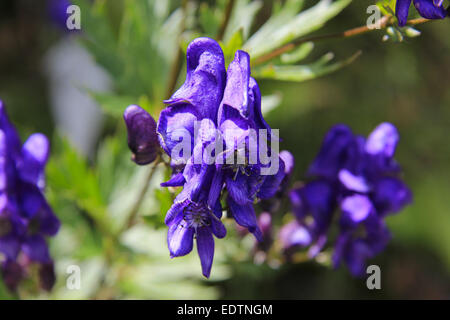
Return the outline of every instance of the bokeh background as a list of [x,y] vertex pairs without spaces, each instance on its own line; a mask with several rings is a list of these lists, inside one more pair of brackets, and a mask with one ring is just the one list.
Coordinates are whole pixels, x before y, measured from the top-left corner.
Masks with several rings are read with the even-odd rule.
[[[265,115],[273,128],[279,128],[283,139],[282,148],[292,151],[296,159],[294,180],[300,180],[318,150],[324,134],[334,123],[346,123],[357,133],[367,135],[379,122],[390,121],[397,126],[402,137],[396,156],[403,167],[403,177],[414,193],[414,203],[399,214],[387,219],[394,237],[385,252],[372,261],[382,269],[382,290],[368,291],[364,279],[353,279],[345,268],[334,270],[316,263],[288,264],[275,268],[265,264],[257,265],[244,253],[234,254],[233,250],[242,249],[238,241],[221,244],[216,256],[212,279],[208,281],[200,278],[197,256],[170,261],[163,239],[165,230],[159,226],[154,233],[139,227],[124,240],[132,248],[136,248],[137,254],[124,253],[117,258],[117,272],[106,273],[104,262],[97,257],[105,247],[104,240],[88,232],[95,225],[80,219],[85,213],[57,195],[50,187],[49,195],[63,224],[67,226],[51,243],[52,254],[57,265],[58,282],[53,293],[43,294],[31,291],[25,298],[140,298],[307,299],[363,298],[412,299],[450,299],[450,142],[450,58],[450,19],[419,25],[422,36],[399,43],[382,42],[383,31],[376,31],[355,38],[326,40],[317,43],[314,51],[320,54],[333,51],[337,57],[346,58],[361,49],[363,53],[357,61],[334,73],[308,82],[296,83],[265,80],[259,82],[264,95],[275,94],[283,97],[280,105]],[[85,57],[83,52],[65,62],[55,63],[63,52],[70,56],[79,48],[71,45],[78,35],[63,33],[49,18],[45,1],[29,0],[1,0],[0,5],[0,97],[7,105],[10,116],[24,138],[36,130],[54,138],[62,132],[69,136],[76,150],[87,159],[88,166],[97,162],[104,149],[100,141],[107,140],[118,124],[116,119],[102,113],[92,99],[83,94],[84,87],[97,90],[112,90],[111,81],[89,56]],[[373,1],[357,0],[317,33],[335,32],[366,24],[366,9]],[[81,262],[84,278],[82,292],[70,292],[64,287],[66,265]],[[74,92],[59,83],[58,78],[63,67],[68,65],[70,75],[79,82]],[[270,15],[271,1],[263,1],[263,6],[254,24],[254,28]],[[114,197],[126,203],[127,185],[141,182],[137,173],[136,178],[122,185],[123,190],[116,190]],[[123,134],[118,145],[111,141],[113,155],[127,147]],[[121,16],[113,7],[110,12],[111,24]],[[13,298],[2,286],[0,298]],[[80,114],[90,115],[85,121],[78,122],[74,120]],[[86,99],[88,107],[74,104],[77,99]],[[126,173],[134,166],[130,163],[126,168],[113,167]],[[105,173],[106,179],[123,179],[118,175],[112,176]],[[53,142],[55,150],[61,147],[62,142]],[[79,65],[83,65],[84,70],[76,74]],[[54,52],[59,45],[65,50]],[[139,269],[129,269],[133,265],[139,265]],[[74,116],[63,117],[72,111]],[[81,165],[74,160],[73,167]],[[155,186],[150,192],[159,192]],[[252,240],[243,238],[244,244]]]

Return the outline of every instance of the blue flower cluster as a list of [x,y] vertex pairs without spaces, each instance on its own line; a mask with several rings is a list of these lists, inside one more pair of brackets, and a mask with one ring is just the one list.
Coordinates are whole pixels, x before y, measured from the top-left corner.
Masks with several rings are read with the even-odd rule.
[[384,220],[388,215],[399,211],[412,201],[412,193],[398,177],[401,168],[393,158],[399,138],[396,128],[391,123],[382,123],[366,138],[356,135],[345,125],[336,125],[329,131],[324,140],[320,152],[310,167],[308,175],[315,178],[301,187],[293,189],[289,194],[296,219],[282,228],[280,238],[287,253],[299,247],[311,246],[308,253],[312,258],[319,253],[326,244],[330,226],[335,216],[336,209],[340,209],[339,226],[339,234],[334,248],[333,265],[337,268],[343,261],[353,275],[359,276],[365,273],[365,260],[372,258],[383,250],[390,239],[390,235]]
[[60,226],[60,222],[52,211],[43,194],[45,183],[44,171],[49,153],[49,142],[43,134],[32,134],[23,145],[15,129],[9,120],[2,102],[0,100],[0,253],[2,274],[5,284],[13,291],[25,275],[26,268],[32,263],[40,264],[39,272],[42,287],[48,290],[52,287],[55,279],[52,260],[50,256],[46,242],[46,237],[53,236],[57,233]]
[[[250,58],[246,52],[238,51],[226,71],[223,52],[218,43],[210,38],[197,38],[187,47],[187,73],[185,83],[165,102],[167,106],[160,114],[157,130],[162,148],[171,158],[173,174],[170,180],[161,185],[165,187],[183,187],[166,216],[165,221],[169,228],[168,237],[168,246],[172,257],[182,256],[192,252],[195,237],[204,276],[209,277],[214,255],[214,237],[223,238],[226,234],[226,229],[221,221],[222,211],[221,195],[227,193],[226,201],[230,214],[239,225],[248,229],[259,241],[263,238],[257,220],[253,204],[258,199],[267,199],[273,197],[279,189],[285,175],[285,165],[283,160],[268,144],[276,138],[261,114],[261,94],[257,83],[250,75]],[[251,161],[252,155],[259,155],[262,149],[269,150],[270,158],[275,159],[277,164],[271,175],[262,172],[272,165],[256,157],[255,161]],[[149,119],[133,126],[127,110],[125,117],[128,127],[129,137],[151,123]],[[267,133],[267,145],[256,139],[253,134],[262,130]],[[147,144],[147,149],[144,142],[139,144],[143,150],[152,148],[153,143]],[[218,153],[214,148],[219,145],[223,146]],[[178,151],[180,144],[185,147]]]

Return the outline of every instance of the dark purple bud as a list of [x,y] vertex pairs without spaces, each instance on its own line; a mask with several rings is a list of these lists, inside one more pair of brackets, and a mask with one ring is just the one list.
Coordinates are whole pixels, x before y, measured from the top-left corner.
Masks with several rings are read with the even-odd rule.
[[152,116],[147,111],[136,105],[131,105],[124,111],[124,120],[125,120],[128,132],[128,146],[133,153],[132,160],[139,165],[145,165],[154,161],[158,155],[160,148],[156,131],[156,123]]
[[17,287],[22,279],[24,274],[22,266],[15,261],[11,260],[6,260],[3,264],[1,270],[2,268],[2,274],[3,280],[5,284],[8,288],[9,290],[14,291],[18,288]]
[[53,262],[52,262],[40,265],[39,270],[39,277],[40,285],[43,290],[50,291],[53,287],[55,283],[56,279]]

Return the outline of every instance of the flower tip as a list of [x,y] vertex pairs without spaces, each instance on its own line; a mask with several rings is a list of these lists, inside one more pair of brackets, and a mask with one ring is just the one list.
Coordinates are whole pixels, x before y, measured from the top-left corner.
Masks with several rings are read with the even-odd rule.
[[208,271],[202,271],[203,276],[207,279],[211,278],[210,277],[210,270]]
[[123,115],[125,120],[126,121],[135,115],[142,112],[143,114],[143,112],[147,113],[146,112],[144,109],[137,105],[129,105],[125,110]]
[[187,48],[186,56],[189,69],[195,69],[198,65],[200,61],[200,57],[206,52],[212,54],[220,65],[224,63],[224,57],[223,52],[218,42],[211,38],[205,37],[200,37],[195,39],[190,42]]
[[260,228],[258,226],[254,229],[256,230],[249,230],[251,231],[258,242],[263,242],[264,238],[263,239],[263,234]]
[[244,60],[245,62],[249,62],[250,61],[250,57],[248,53],[245,51],[241,50],[237,50],[235,53],[235,60],[241,62],[239,61]]
[[283,162],[284,162],[285,168],[285,173],[286,175],[290,175],[293,171],[295,164],[295,159],[292,153],[286,150],[282,150],[279,155]]

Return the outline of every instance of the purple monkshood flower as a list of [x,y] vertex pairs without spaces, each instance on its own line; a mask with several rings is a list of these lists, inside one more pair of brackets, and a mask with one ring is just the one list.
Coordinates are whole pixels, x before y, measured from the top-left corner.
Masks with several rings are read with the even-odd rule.
[[[334,213],[338,207],[341,213],[339,222],[340,230],[333,256],[333,263],[336,268],[345,261],[351,273],[356,276],[364,274],[365,261],[380,253],[390,240],[390,234],[384,222],[386,216],[399,211],[413,200],[411,191],[398,177],[401,167],[393,160],[399,137],[397,129],[391,123],[382,123],[366,138],[354,135],[348,127],[343,125],[336,125],[327,134],[318,155],[310,167],[308,174],[315,179],[291,191],[290,197],[296,220],[284,234],[293,234],[295,229],[300,234],[307,232],[309,241],[312,245],[309,254],[314,257],[325,244]],[[283,239],[284,243],[296,245],[295,241],[284,235]],[[302,245],[310,245],[304,241]]]
[[154,161],[157,157],[160,151],[160,147],[156,130],[156,123],[152,116],[147,111],[136,105],[130,105],[125,111],[123,116],[127,127],[128,135],[128,145],[133,154],[132,159],[137,165],[145,165]]
[[[211,38],[197,38],[190,43],[187,49],[187,73],[185,83],[166,101],[167,107],[161,112],[157,127],[160,143],[164,151],[170,156],[173,173],[171,179],[161,185],[167,187],[184,186],[167,215],[165,222],[169,226],[168,239],[169,249],[172,257],[185,255],[191,252],[195,236],[204,276],[209,277],[214,251],[213,234],[218,238],[223,238],[227,232],[221,222],[222,210],[220,198],[224,186],[228,192],[227,203],[233,217],[239,225],[245,227],[262,241],[262,234],[258,226],[253,204],[256,198],[269,198],[278,191],[285,175],[284,161],[274,154],[279,164],[274,175],[261,175],[261,169],[266,168],[268,164],[249,164],[248,157],[250,152],[259,150],[248,150],[251,130],[266,129],[270,138],[271,130],[261,115],[261,95],[256,81],[250,77],[250,60],[248,54],[242,51],[237,51],[234,59],[226,72],[223,53],[218,43]],[[244,161],[238,165],[229,165],[226,160],[240,152],[244,155]],[[206,151],[219,144],[225,148],[211,154]],[[183,141],[189,141],[188,150],[177,150]],[[241,146],[243,141],[244,150],[236,149]],[[259,144],[252,148],[260,149]]]
[[[208,38],[198,38],[190,43],[187,50],[187,73],[185,83],[165,103],[169,106],[160,113],[157,130],[162,148],[171,158],[171,165],[174,170],[172,178],[161,186],[184,186],[182,190],[167,213],[165,222],[169,227],[167,239],[171,257],[179,257],[192,252],[194,236],[197,244],[197,250],[201,261],[203,276],[209,277],[212,265],[214,253],[214,242],[213,235],[220,239],[226,236],[226,230],[221,221],[222,209],[219,197],[211,197],[209,193],[216,194],[212,185],[214,175],[215,165],[206,163],[198,164],[194,161],[198,156],[202,157],[204,149],[215,142],[216,136],[215,132],[218,108],[222,99],[226,76],[223,53],[218,43]],[[174,150],[186,134],[191,144],[190,153],[186,154],[182,151],[174,157]],[[195,132],[198,122],[200,126]]]
[[[22,258],[41,265],[52,264],[45,238],[49,236],[54,236],[58,231],[60,223],[44,197],[43,192],[45,186],[44,171],[49,153],[49,142],[43,134],[32,134],[23,145],[15,129],[9,120],[2,102],[0,100],[0,255],[4,261],[2,265],[2,273],[6,283],[13,290],[17,285],[22,273],[18,271],[18,258]],[[51,288],[52,284],[47,284],[46,288]]]
[[405,26],[408,18],[409,10],[412,1],[416,9],[423,18],[430,19],[443,19],[448,16],[448,12],[443,3],[445,0],[397,0],[396,5],[396,15],[398,19],[400,26]]
[[[250,75],[250,57],[246,52],[238,50],[233,61],[229,65],[227,73],[227,81],[219,111],[217,124],[225,145],[225,151],[218,157],[223,157],[223,165],[218,165],[216,175],[214,179],[221,187],[224,183],[228,193],[227,202],[233,217],[239,225],[247,228],[259,241],[263,240],[260,228],[258,226],[253,204],[256,199],[268,199],[273,197],[278,191],[285,176],[285,165],[283,159],[273,151],[270,164],[264,164],[258,156],[256,161],[249,161],[252,155],[260,155],[260,149],[264,147],[261,140],[256,141],[255,133],[260,133],[263,129],[267,134],[267,141],[272,140],[272,130],[262,116],[261,107],[261,94],[257,82]],[[263,170],[278,162],[273,173],[267,175],[263,174]],[[226,161],[230,158],[234,160],[231,165]],[[240,156],[245,161],[238,161]],[[218,191],[221,188],[213,188]]]

